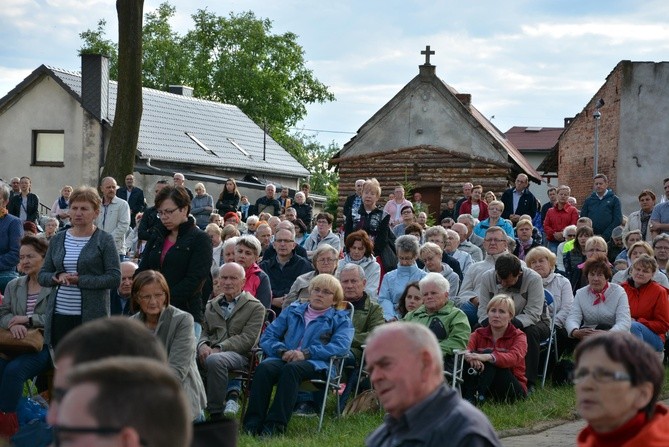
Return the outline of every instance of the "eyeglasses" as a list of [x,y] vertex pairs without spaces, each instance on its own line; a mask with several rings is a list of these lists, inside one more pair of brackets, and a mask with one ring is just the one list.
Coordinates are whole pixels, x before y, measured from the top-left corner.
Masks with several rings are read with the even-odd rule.
[[317,263],[328,264],[332,264],[336,262],[337,261],[336,259],[328,258],[318,258],[317,261]]
[[321,287],[316,287],[312,289],[312,292],[317,294],[321,294],[333,296],[335,295],[335,292],[328,289],[320,288]]
[[[61,447],[63,442],[62,435],[75,434],[73,435],[94,434],[100,436],[113,436],[119,434],[124,428],[100,427],[74,427],[55,425],[53,427],[54,441],[54,445],[57,447]],[[140,438],[140,445],[145,446],[149,445],[144,439]]]
[[592,249],[586,250],[586,253],[606,253],[607,251],[603,249],[600,249],[594,248]]
[[628,374],[620,371],[611,371],[598,368],[591,371],[586,368],[580,368],[570,373],[570,378],[573,383],[576,384],[582,383],[589,375],[598,383],[607,383],[625,381],[630,381],[632,377]]
[[157,211],[157,215],[160,217],[166,216],[170,216],[176,211],[180,209],[181,208],[177,207],[170,210],[170,209],[159,210]]
[[165,298],[166,294],[164,293],[156,293],[158,294],[148,295],[140,295],[139,294],[138,299],[143,302],[150,302],[151,300],[155,300],[156,302],[160,302],[161,300]]
[[412,256],[398,256],[398,260],[406,262],[410,262],[415,260],[416,258]]
[[285,244],[292,243],[295,241],[291,239],[275,239],[274,242],[280,244]]
[[669,250],[669,246],[664,246],[656,245],[655,248],[656,252],[658,250]]
[[574,234],[566,234],[565,237],[570,238],[574,238],[577,236]]
[[484,242],[496,244],[499,243],[506,242],[506,239],[495,239],[492,238],[488,239],[484,239]]

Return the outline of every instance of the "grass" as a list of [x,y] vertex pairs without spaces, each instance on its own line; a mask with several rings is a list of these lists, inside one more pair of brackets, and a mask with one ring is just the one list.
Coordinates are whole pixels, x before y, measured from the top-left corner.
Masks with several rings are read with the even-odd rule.
[[[364,445],[364,439],[377,427],[382,423],[383,413],[353,415],[337,420],[333,417],[334,405],[330,406],[331,400],[327,409],[322,431],[317,432],[318,418],[292,418],[285,436],[268,439],[262,439],[240,434],[238,445],[242,447],[268,446],[277,447],[293,447],[297,445],[301,447],[358,446]],[[505,430],[530,429],[541,425],[546,422],[574,420],[578,417],[575,410],[575,396],[573,387],[569,386],[554,387],[548,384],[545,389],[539,389],[527,399],[513,404],[485,403],[481,408],[499,434],[504,435]],[[669,367],[665,372],[665,380],[662,394],[666,397],[669,393]]]

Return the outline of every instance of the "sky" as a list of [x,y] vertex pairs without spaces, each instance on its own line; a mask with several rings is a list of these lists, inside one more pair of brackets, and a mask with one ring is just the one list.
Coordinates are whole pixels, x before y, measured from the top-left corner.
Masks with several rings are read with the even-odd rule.
[[[430,0],[339,0],[335,1],[301,0],[170,0],[177,12],[172,24],[175,30],[182,34],[192,27],[191,14],[205,8],[219,15],[252,11],[260,18],[271,19],[274,33],[292,32],[298,35],[308,67],[336,96],[336,102],[309,105],[307,117],[295,129],[316,137],[324,146],[332,142],[340,146],[347,142],[364,123],[414,77],[425,58],[419,53],[429,44],[436,54],[430,57],[439,77],[460,92],[472,94],[472,103],[503,132],[514,126],[561,127],[565,117],[575,116],[589,102],[620,60],[659,62],[669,60],[669,4],[666,0],[590,1],[578,0],[448,1]],[[117,22],[114,0],[3,0],[0,10],[0,98],[41,64],[79,71],[78,50],[81,46],[79,32],[95,28],[100,18],[107,19],[108,38],[116,38]],[[161,1],[144,0],[144,12],[155,10]]]

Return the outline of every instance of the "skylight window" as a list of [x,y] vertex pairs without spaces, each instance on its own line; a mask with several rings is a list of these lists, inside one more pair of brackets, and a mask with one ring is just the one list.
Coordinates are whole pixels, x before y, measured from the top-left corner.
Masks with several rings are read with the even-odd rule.
[[184,132],[187,136],[207,153],[211,155],[218,156],[215,152],[210,149],[196,137],[191,133],[189,132]]
[[230,138],[227,138],[228,141],[245,156],[249,158],[251,158],[250,154],[245,150],[234,140]]

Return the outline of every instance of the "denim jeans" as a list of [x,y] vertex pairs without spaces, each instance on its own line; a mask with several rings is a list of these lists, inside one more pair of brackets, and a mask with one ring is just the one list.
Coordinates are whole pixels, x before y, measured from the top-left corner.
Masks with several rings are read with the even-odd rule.
[[664,352],[664,344],[660,336],[655,333],[646,326],[634,320],[631,324],[630,332],[634,335],[642,340],[651,346],[655,351],[660,352]]
[[45,344],[42,350],[36,353],[29,353],[20,355],[10,360],[0,359],[0,412],[15,412],[20,398],[23,392],[23,385],[25,381],[32,378],[46,370],[50,365],[50,357],[49,350]]
[[478,317],[477,313],[479,308],[473,304],[469,301],[465,301],[460,305],[460,309],[466,314],[471,328],[474,330],[474,327],[478,325]]

